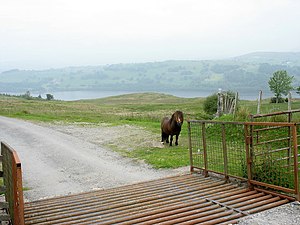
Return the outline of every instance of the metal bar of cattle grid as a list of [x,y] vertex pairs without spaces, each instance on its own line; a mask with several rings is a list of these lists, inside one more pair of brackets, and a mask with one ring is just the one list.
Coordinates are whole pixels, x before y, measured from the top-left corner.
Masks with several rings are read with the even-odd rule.
[[233,184],[197,174],[191,174],[139,183],[106,190],[95,191],[81,194],[42,200],[26,203],[25,212],[26,225],[33,224],[61,224],[82,224],[80,225],[90,224],[176,224],[175,223],[188,224],[200,223],[207,224],[225,223],[244,216],[248,214],[251,210],[260,211],[267,203],[268,207],[271,203],[283,204],[289,200],[281,201],[282,199],[272,195],[256,191],[251,191],[247,188],[243,188]]

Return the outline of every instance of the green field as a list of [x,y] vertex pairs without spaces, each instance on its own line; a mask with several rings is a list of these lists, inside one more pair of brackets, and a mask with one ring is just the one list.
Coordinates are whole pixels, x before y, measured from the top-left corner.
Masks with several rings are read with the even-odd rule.
[[[131,94],[92,100],[68,101],[50,101],[34,99],[28,100],[23,98],[11,97],[0,95],[0,115],[9,117],[20,118],[25,120],[52,123],[58,122],[68,124],[72,123],[89,124],[95,126],[100,126],[105,123],[110,126],[129,125],[140,127],[147,131],[151,132],[156,137],[160,135],[160,121],[162,117],[171,115],[174,111],[179,110],[183,111],[185,116],[185,120],[190,119],[206,120],[212,118],[203,111],[203,106],[204,98],[180,98],[169,95],[153,93],[144,93],[140,94]],[[130,151],[118,148],[118,146],[109,146],[114,150],[125,156],[143,160],[156,168],[175,168],[189,165],[187,123],[184,122],[179,139],[179,146],[170,147],[165,145],[163,148],[149,147],[137,147]],[[235,117],[244,120],[247,113],[256,113],[256,101],[240,101],[240,116]],[[287,103],[274,104],[270,104],[268,99],[263,101],[261,113],[287,110]],[[300,108],[300,101],[294,100],[292,106],[293,109]],[[223,120],[232,120],[232,117],[225,116]]]

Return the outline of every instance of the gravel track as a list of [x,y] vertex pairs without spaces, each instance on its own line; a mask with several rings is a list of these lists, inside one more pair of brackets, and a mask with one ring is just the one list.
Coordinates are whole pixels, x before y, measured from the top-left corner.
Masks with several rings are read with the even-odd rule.
[[[25,200],[30,201],[49,197],[98,189],[104,189],[117,186],[164,177],[176,174],[182,172],[175,170],[155,170],[143,163],[122,157],[116,153],[94,144],[92,140],[104,140],[99,135],[102,133],[94,131],[89,133],[84,132],[86,128],[82,127],[63,126],[59,125],[55,126],[35,124],[21,120],[3,117],[0,117],[0,141],[7,143],[17,151],[22,164],[23,176],[23,185],[30,190],[24,192]],[[111,132],[106,137],[111,139],[115,133]],[[72,130],[76,133],[70,136],[70,130]],[[128,135],[128,129],[126,131]]]

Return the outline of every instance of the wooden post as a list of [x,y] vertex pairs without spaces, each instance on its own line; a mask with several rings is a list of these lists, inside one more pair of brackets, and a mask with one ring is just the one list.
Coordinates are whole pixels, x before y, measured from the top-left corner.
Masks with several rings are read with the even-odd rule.
[[235,116],[237,107],[237,104],[238,100],[237,102],[238,98],[238,93],[237,91],[235,97],[234,101],[233,114],[233,116]]
[[259,91],[258,101],[257,110],[257,114],[260,114],[261,103],[262,99],[262,90]]
[[288,95],[288,111],[291,111],[291,100],[292,96],[291,98],[291,92],[289,92]]
[[218,93],[217,109],[217,111],[216,116],[219,117],[222,115],[223,111],[223,101],[222,94],[222,90],[223,89],[219,88]]

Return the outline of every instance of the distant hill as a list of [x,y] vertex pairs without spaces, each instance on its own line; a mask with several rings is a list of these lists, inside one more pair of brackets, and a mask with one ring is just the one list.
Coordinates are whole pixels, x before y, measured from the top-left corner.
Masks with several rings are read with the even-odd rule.
[[19,92],[24,93],[28,91],[43,93],[47,92],[81,90],[101,90],[144,91],[189,90],[206,90],[214,92],[220,88],[226,90],[256,92],[259,90],[268,90],[268,80],[276,70],[287,70],[288,74],[295,76],[294,86],[300,86],[300,52],[257,52],[223,60],[212,60],[190,61],[185,60],[156,62],[129,64],[116,64],[101,66],[71,67],[45,70],[11,70],[0,73],[0,93],[11,92]]
[[250,62],[255,63],[266,63],[278,65],[287,65],[300,66],[300,52],[253,52],[255,53],[251,53],[240,56],[234,58],[235,60],[250,63]]

